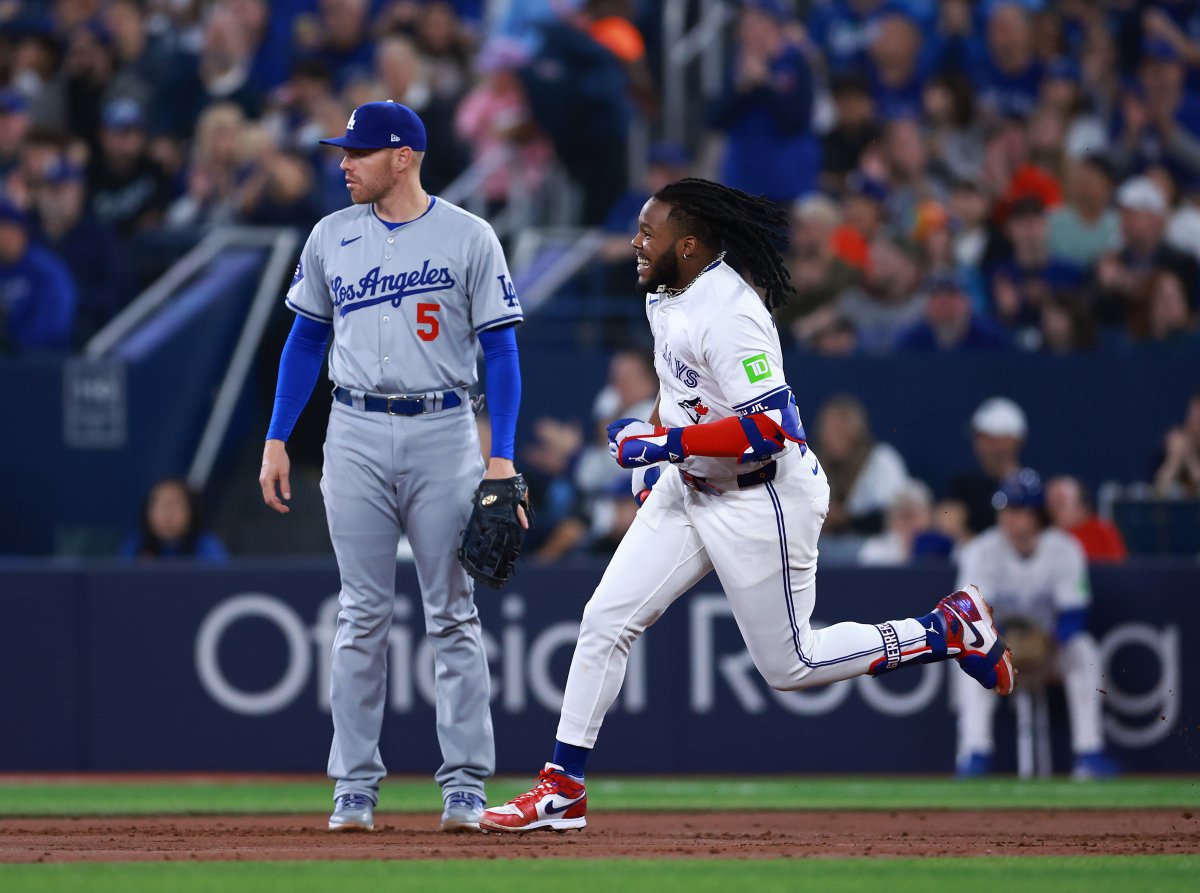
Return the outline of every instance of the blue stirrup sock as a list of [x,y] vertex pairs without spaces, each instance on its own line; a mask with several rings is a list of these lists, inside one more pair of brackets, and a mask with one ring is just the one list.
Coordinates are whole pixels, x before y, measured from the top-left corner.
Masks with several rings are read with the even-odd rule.
[[586,764],[592,749],[569,744],[556,740],[554,754],[552,762],[561,767],[565,774],[582,781],[585,777]]

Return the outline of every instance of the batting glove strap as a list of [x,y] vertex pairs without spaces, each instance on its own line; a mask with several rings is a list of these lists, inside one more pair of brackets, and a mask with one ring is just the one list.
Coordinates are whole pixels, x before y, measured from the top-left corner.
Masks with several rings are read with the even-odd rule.
[[667,428],[656,427],[649,433],[626,436],[622,431],[614,450],[610,450],[620,466],[627,468],[635,468],[663,462],[679,463],[686,457],[682,442],[682,428]]

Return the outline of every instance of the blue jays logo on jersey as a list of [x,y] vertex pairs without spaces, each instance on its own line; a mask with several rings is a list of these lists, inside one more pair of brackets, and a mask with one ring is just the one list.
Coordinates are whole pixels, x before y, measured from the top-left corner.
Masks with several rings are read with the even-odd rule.
[[350,312],[390,301],[394,307],[398,307],[404,297],[451,289],[457,284],[448,267],[433,267],[427,258],[421,268],[407,273],[381,274],[381,268],[377,265],[356,281],[347,282],[340,276],[335,277],[329,285],[335,308],[343,318]]
[[697,397],[686,400],[677,401],[677,405],[685,412],[694,424],[700,423],[702,417],[708,414],[710,410],[702,401],[702,398]]
[[685,362],[674,357],[668,345],[664,344],[662,351],[662,358],[673,376],[688,388],[695,388],[698,384],[698,373]]

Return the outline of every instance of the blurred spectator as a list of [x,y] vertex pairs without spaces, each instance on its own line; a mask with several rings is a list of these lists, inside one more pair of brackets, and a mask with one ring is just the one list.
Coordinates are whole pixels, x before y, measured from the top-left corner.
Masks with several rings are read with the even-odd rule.
[[471,83],[473,47],[453,5],[443,0],[422,3],[418,11],[413,34],[427,69],[430,88],[435,96],[454,103],[465,94]]
[[[552,528],[534,555],[537,562],[548,563],[577,548],[584,547],[594,551],[612,552],[629,526],[638,507],[631,491],[630,473],[614,464],[609,453],[605,426],[616,417],[649,418],[658,389],[658,382],[649,356],[633,349],[614,354],[609,366],[608,382],[594,400],[592,414],[594,427],[592,441],[585,445],[577,427],[546,419],[539,420],[534,428],[538,439],[525,451],[526,459],[536,471],[552,478],[549,489],[551,497],[557,497],[560,520]],[[564,518],[562,502],[568,492],[572,495]]]
[[815,332],[828,326],[836,312],[833,305],[842,293],[857,282],[859,272],[834,254],[833,238],[841,218],[837,205],[824,195],[813,195],[799,200],[792,206],[790,250],[788,257],[791,282],[795,292],[787,303],[776,311],[776,321],[782,333],[806,343]]
[[994,522],[993,496],[1002,480],[1020,468],[1019,456],[1027,434],[1026,415],[1014,401],[1003,397],[994,397],[982,402],[973,415],[971,421],[973,451],[977,462],[977,470],[958,475],[951,480],[947,492],[948,498],[965,506],[967,513],[967,526],[972,533],[980,533]]
[[1164,438],[1164,447],[1154,475],[1154,491],[1160,498],[1200,498],[1200,391],[1190,397],[1184,421],[1181,425],[1170,427]]
[[902,118],[914,118],[920,115],[922,107],[923,74],[921,70],[922,34],[915,19],[900,7],[891,6],[873,23],[869,54],[868,70],[874,100],[880,116],[884,121]]
[[830,482],[830,505],[823,529],[828,534],[854,533],[871,534],[880,532],[883,527],[884,514],[898,492],[908,481],[907,468],[900,454],[888,444],[874,441],[865,408],[855,397],[845,394],[831,396],[823,405],[817,416],[815,431],[816,452]]
[[836,256],[848,265],[857,269],[865,269],[869,264],[871,242],[883,232],[885,221],[884,207],[887,197],[887,184],[878,178],[868,176],[856,170],[847,177],[846,188],[843,198],[843,223],[836,228],[832,236],[833,249]]
[[1059,120],[1065,128],[1062,147],[1066,155],[1073,159],[1092,157],[1105,152],[1109,145],[1107,121],[1093,110],[1083,88],[1081,71],[1075,59],[1067,57],[1057,57],[1046,63],[1040,87],[1039,109]]
[[1167,225],[1164,238],[1170,246],[1191,255],[1196,260],[1200,263],[1200,177],[1194,177],[1182,182],[1180,205],[1171,216]]
[[1081,268],[1090,266],[1103,254],[1117,250],[1122,242],[1118,214],[1112,206],[1114,175],[1112,167],[1102,156],[1091,155],[1080,158],[1071,164],[1067,182],[1067,203],[1050,213],[1048,220],[1048,247],[1051,255]]
[[[321,124],[321,117],[332,105],[337,107],[336,119],[347,118],[332,90],[332,76],[324,64],[317,60],[299,60],[292,68],[288,79],[272,92],[268,106],[261,123],[279,148],[310,154],[316,151],[313,146],[330,131]],[[339,169],[339,187],[343,192],[342,173]]]
[[883,148],[889,184],[887,207],[889,218],[896,230],[911,238],[916,238],[919,211],[923,205],[931,201],[942,201],[946,195],[946,184],[933,174],[925,142],[918,122],[910,117],[891,120],[885,127]]
[[972,76],[981,104],[992,113],[1000,115],[1015,114],[1027,116],[1035,109],[1042,75],[1042,66],[1035,53],[1034,38],[1029,12],[1017,2],[994,3],[988,18],[986,28],[986,53],[973,69]]
[[134,101],[142,108],[151,108],[155,91],[170,75],[169,60],[151,39],[143,12],[144,4],[136,0],[110,0],[103,8],[101,15],[103,26],[111,38],[115,67],[115,72],[106,94],[108,100],[124,98]]
[[1037,333],[1027,333],[1031,337],[1022,345],[1030,349],[1036,348],[1046,353],[1067,354],[1091,348],[1095,341],[1095,329],[1091,315],[1082,298],[1073,293],[1065,292],[1050,295],[1040,308]]
[[713,109],[712,124],[727,137],[720,178],[721,182],[785,205],[816,189],[816,177],[820,167],[820,144],[812,129],[814,79],[805,58],[783,28],[787,17],[778,3],[766,2],[743,5],[738,24],[737,45],[724,94]]
[[254,55],[253,34],[244,30],[242,20],[231,5],[219,2],[208,9],[204,23],[203,40],[198,57],[171,67],[175,76],[165,88],[159,91],[157,104],[153,110],[156,127],[179,141],[190,138],[199,117],[208,105],[219,102],[233,103],[249,118],[257,118],[262,112],[264,95],[250,79]]
[[1138,176],[1124,182],[1117,192],[1123,246],[1120,251],[1102,256],[1096,264],[1095,280],[1099,290],[1096,309],[1098,319],[1103,322],[1121,324],[1128,320],[1132,311],[1149,295],[1148,284],[1156,272],[1163,269],[1172,271],[1184,285],[1190,302],[1194,302],[1200,277],[1195,259],[1168,244],[1164,238],[1168,209],[1167,201],[1160,186],[1148,177]]
[[121,99],[109,104],[104,110],[99,153],[92,160],[88,169],[89,202],[92,210],[100,220],[116,229],[123,237],[157,226],[169,201],[170,187],[165,172],[148,154],[145,128],[142,110],[131,100]]
[[1176,48],[1166,41],[1151,38],[1143,44],[1137,84],[1124,92],[1120,110],[1121,133],[1113,148],[1119,169],[1127,174],[1158,162],[1167,164],[1174,175],[1200,176],[1200,98],[1185,88],[1185,68]]
[[75,285],[66,265],[46,249],[30,242],[27,214],[5,199],[0,199],[0,351],[64,350],[69,348],[78,302]]
[[222,542],[206,527],[199,495],[182,478],[166,478],[154,484],[145,500],[138,533],[130,536],[121,546],[120,555],[124,559],[146,561],[164,558],[191,558],[210,563],[222,563],[228,559],[228,553]]
[[832,0],[826,3],[812,3],[806,26],[812,43],[823,51],[828,69],[835,74],[861,70],[867,59],[867,55],[877,18],[886,6],[891,5],[885,0]]
[[30,129],[30,119],[27,99],[21,94],[13,89],[0,89],[0,198],[8,192],[7,180],[17,169],[20,163],[22,147]]
[[87,207],[84,169],[65,157],[59,159],[45,170],[41,182],[34,191],[38,239],[65,263],[77,288],[78,306],[73,343],[80,346],[114,316],[131,299],[128,264],[115,232],[95,216]]
[[313,189],[314,177],[311,165],[301,156],[295,153],[270,150],[252,167],[239,193],[239,217],[242,222],[252,225],[281,227],[310,228],[324,215]]
[[858,352],[858,335],[854,325],[843,317],[835,315],[832,318],[813,328],[807,339],[809,346],[814,353],[824,356],[848,356]]
[[1049,480],[1046,485],[1046,507],[1054,526],[1069,533],[1079,541],[1089,561],[1120,562],[1127,558],[1127,550],[1120,532],[1114,524],[1096,515],[1087,493],[1078,479],[1068,476],[1059,476]]
[[661,111],[657,85],[646,57],[646,42],[634,21],[638,19],[635,0],[585,0],[583,7],[589,35],[598,43],[606,48],[620,61],[628,79],[630,97],[643,117],[653,121]]
[[1152,275],[1146,286],[1148,294],[1135,305],[1129,319],[1129,335],[1136,342],[1164,345],[1189,346],[1197,343],[1197,326],[1183,282],[1175,273],[1167,269],[1161,269]]
[[[1075,538],[1048,525],[1043,488],[1039,475],[1026,467],[1005,478],[995,494],[996,525],[963,547],[959,559],[958,588],[976,584],[985,593],[1001,633],[1023,627],[1030,631],[1018,641],[1031,642],[1025,654],[1014,658],[1026,664],[1026,684],[1062,680],[1070,722],[1074,777],[1081,779],[1114,775],[1115,767],[1105,756],[1101,701],[1103,686],[1101,654],[1093,636],[1086,630],[1091,593],[1085,554]],[[968,684],[953,683],[959,716],[957,774],[967,777],[987,775],[991,766],[993,712],[1000,699],[960,673]],[[1040,655],[1033,642],[1044,641]]]
[[257,124],[251,129],[241,109],[235,103],[215,103],[204,110],[197,122],[191,157],[185,170],[186,192],[167,209],[165,224],[171,228],[202,227],[231,223],[237,219],[241,202],[240,191],[250,166],[260,158],[261,145],[254,145],[253,135],[263,135]]
[[858,168],[863,152],[880,138],[881,130],[869,83],[865,77],[856,73],[846,73],[835,78],[830,87],[835,110],[833,125],[822,138],[821,186],[825,191],[835,193],[842,191],[847,175]]
[[974,313],[960,275],[943,273],[934,276],[927,284],[928,298],[924,306],[924,319],[898,335],[896,346],[898,350],[954,352],[1003,349],[1008,343],[1004,333],[990,322]]
[[[502,208],[515,188],[520,195],[532,197],[538,193],[545,180],[553,160],[553,146],[534,121],[517,70],[528,61],[520,44],[494,39],[483,46],[476,64],[482,78],[464,97],[455,114],[455,128],[460,139],[471,146],[473,161],[478,162],[496,151],[508,149],[513,159],[489,175],[482,186],[491,210]],[[628,221],[622,221],[622,233],[633,232],[632,228],[624,228]],[[625,246],[628,255],[628,238]]]
[[422,164],[422,183],[433,194],[445,188],[468,164],[467,152],[455,133],[455,107],[458,97],[438,94],[432,84],[428,63],[412,40],[400,35],[391,35],[380,40],[375,51],[375,70],[383,92],[378,95],[373,88],[368,100],[390,99],[404,104],[416,111],[424,122],[429,143],[443,148],[436,153],[428,153]]
[[354,80],[368,78],[371,72],[373,49],[368,33],[370,8],[369,0],[317,0],[317,15],[305,14],[296,17],[293,24],[293,38],[295,54],[298,58],[314,58],[320,60],[334,75],[336,84],[339,89]]
[[72,27],[65,37],[65,50],[62,65],[55,77],[34,99],[35,113],[38,123],[69,131],[84,141],[92,152],[97,149],[102,124],[101,112],[106,106],[108,90],[118,68],[111,35],[98,20],[91,19]]
[[628,188],[627,139],[633,111],[627,91],[628,79],[623,63],[613,53],[587,33],[589,21],[585,17],[545,20],[536,26],[541,49],[519,73],[535,118],[550,139],[570,178],[583,190],[582,224],[595,225],[602,224],[615,197]]
[[956,267],[969,281],[968,287],[976,301],[976,306],[982,309],[984,288],[978,270],[988,252],[990,238],[987,223],[989,208],[988,200],[975,180],[965,179],[955,182],[951,190],[948,206],[950,214],[952,237],[952,254]]
[[1080,286],[1084,276],[1080,269],[1052,255],[1048,237],[1048,223],[1042,199],[1031,196],[1017,200],[1009,210],[1005,231],[1011,246],[1011,257],[994,265],[990,274],[992,306],[996,318],[1017,337],[1019,346],[1030,348],[1038,346],[1036,335],[1042,309],[1053,297]]
[[869,352],[884,352],[893,347],[898,334],[920,319],[924,311],[926,296],[920,289],[921,271],[914,246],[908,241],[880,236],[870,245],[870,261],[861,283],[845,291],[835,304],[837,312],[852,323],[858,331],[860,347]]
[[932,495],[928,487],[920,481],[914,479],[908,481],[897,491],[888,507],[884,532],[866,538],[858,557],[859,563],[869,566],[902,566],[922,558],[950,556],[954,544],[954,540],[932,527]]
[[931,160],[939,175],[949,180],[972,182],[978,176],[983,152],[983,136],[976,113],[973,89],[969,79],[962,72],[946,72],[936,75],[926,83],[922,96],[923,117],[930,129],[928,141]]

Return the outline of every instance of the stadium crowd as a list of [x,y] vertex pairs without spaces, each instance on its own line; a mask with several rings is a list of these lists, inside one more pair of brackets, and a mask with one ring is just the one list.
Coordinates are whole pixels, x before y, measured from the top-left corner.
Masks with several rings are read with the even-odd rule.
[[[1200,13],[1191,0],[939,0],[745,0],[731,29],[725,87],[705,108],[707,127],[686,146],[657,146],[650,159],[771,197],[792,209],[791,272],[798,294],[781,317],[781,331],[817,353],[990,350],[1078,351],[1096,345],[1175,344],[1195,341],[1200,270]],[[419,111],[436,146],[422,173],[435,193],[496,146],[512,146],[517,162],[487,178],[484,189],[493,208],[503,203],[512,181],[535,192],[555,164],[577,185],[579,221],[621,230],[637,207],[626,144],[634,121],[661,128],[661,4],[629,0],[303,0],[58,0],[0,4],[0,340],[9,351],[76,348],[207,227],[232,222],[307,227],[347,201],[336,154],[317,148],[316,137],[341,130],[350,109],[364,101],[391,97]]]
[[[538,192],[558,169],[575,185],[578,222],[610,231],[584,281],[615,293],[630,281],[628,238],[642,201],[664,183],[693,172],[769,197],[792,212],[787,252],[795,297],[778,315],[780,333],[801,350],[822,354],[985,351],[1184,350],[1196,344],[1200,274],[1200,7],[1189,0],[729,0],[724,85],[713,97],[689,88],[687,101],[703,121],[683,143],[656,140],[641,171],[630,165],[630,133],[664,134],[662,4],[636,0],[57,0],[0,3],[0,352],[75,351],[210,227],[230,223],[290,225],[302,231],[347,201],[337,152],[317,146],[318,137],[342,131],[351,109],[365,101],[393,98],[419,111],[434,145],[421,174],[435,194],[496,148],[510,148],[513,161],[482,180],[491,211],[516,191]],[[947,552],[992,521],[991,495],[1004,475],[979,455],[986,482],[954,497],[950,480],[931,482],[944,501],[909,476],[900,453],[874,440],[862,404],[841,396],[806,417],[835,489],[827,542],[850,541],[858,559],[878,563]],[[543,561],[582,547],[612,548],[630,520],[630,507],[615,501],[623,482],[596,471],[594,432],[548,418],[538,423],[526,460],[543,480],[548,539],[538,546]],[[654,388],[643,358],[631,351],[617,354],[595,418],[630,413]],[[1198,465],[1191,421],[1164,440],[1160,493],[1194,490]],[[1091,517],[1077,481],[1048,487],[1052,511],[1069,528]],[[714,1],[690,3],[691,22]]]

